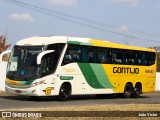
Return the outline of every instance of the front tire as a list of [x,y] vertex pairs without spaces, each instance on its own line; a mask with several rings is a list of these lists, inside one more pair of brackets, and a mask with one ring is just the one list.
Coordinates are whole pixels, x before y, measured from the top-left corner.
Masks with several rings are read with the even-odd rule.
[[70,95],[70,91],[71,91],[69,86],[67,84],[63,84],[60,89],[58,97],[58,100],[63,101],[64,101],[68,100]]

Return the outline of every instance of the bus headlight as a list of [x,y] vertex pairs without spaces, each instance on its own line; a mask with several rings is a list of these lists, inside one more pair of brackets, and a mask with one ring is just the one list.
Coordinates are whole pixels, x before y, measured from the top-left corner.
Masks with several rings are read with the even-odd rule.
[[41,84],[45,82],[45,80],[41,80],[43,81],[36,82],[31,84],[30,87],[33,87]]

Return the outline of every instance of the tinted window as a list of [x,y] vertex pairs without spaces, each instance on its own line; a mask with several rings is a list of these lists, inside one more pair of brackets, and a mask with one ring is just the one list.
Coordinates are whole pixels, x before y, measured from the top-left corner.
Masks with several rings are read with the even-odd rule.
[[96,62],[96,51],[95,47],[89,47],[83,46],[82,49],[82,62],[87,62],[92,63]]
[[80,46],[73,45],[69,45],[64,56],[62,64],[63,65],[73,62],[80,62],[81,60],[81,50]]
[[135,51],[126,51],[125,56],[125,63],[128,64],[135,64]]
[[123,62],[123,51],[119,50],[113,50],[112,53],[112,63],[115,64],[115,63],[118,64],[122,64]]
[[63,64],[67,64],[73,62],[77,62],[92,63],[103,64],[108,63],[106,64],[111,64],[136,65],[145,65],[145,66],[154,64],[155,62],[155,53],[149,52],[144,52],[133,50],[120,49],[108,48],[100,47],[88,46],[70,45],[69,45],[65,54],[65,56],[63,60]]
[[147,65],[151,65],[155,63],[155,53],[147,53]]
[[107,59],[106,57],[108,56],[105,54],[107,54],[105,49],[103,48],[97,48],[97,63],[106,63]]

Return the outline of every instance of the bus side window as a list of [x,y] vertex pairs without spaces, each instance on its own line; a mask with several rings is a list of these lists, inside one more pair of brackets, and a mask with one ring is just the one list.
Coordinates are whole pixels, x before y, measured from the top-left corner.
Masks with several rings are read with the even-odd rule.
[[82,49],[82,62],[89,63],[87,62],[92,63],[96,62],[96,51],[95,47],[89,47],[83,46]]
[[109,65],[112,61],[112,55],[111,51],[107,50],[106,51],[107,55],[106,61]]
[[135,64],[138,65],[142,65],[142,53],[137,52],[136,55]]
[[68,47],[64,56],[63,60],[62,65],[68,64],[74,62],[80,62],[81,60],[81,50],[80,46],[74,45],[68,45]]
[[87,49],[85,48],[87,47],[82,47],[82,62],[89,62],[88,53]]
[[69,54],[65,54],[63,62],[65,64],[71,63],[72,61],[72,56]]
[[155,53],[147,53],[147,65],[153,65],[155,61]]
[[122,64],[123,62],[123,52],[121,51],[113,50],[112,53],[112,63],[115,64]]
[[53,62],[53,56],[52,55],[54,54],[50,54],[45,56],[44,57],[42,60],[42,67],[41,65],[42,69],[42,76],[48,75],[48,74],[52,73],[54,69]]
[[132,51],[128,52],[126,52],[126,63],[130,65],[131,64],[135,64],[135,53]]
[[97,63],[106,63],[106,52],[104,48],[97,48]]
[[88,47],[88,58],[90,63],[94,63],[96,61],[96,57],[94,56],[96,56],[94,47]]
[[147,65],[147,58],[146,53],[143,53],[142,56],[142,65]]

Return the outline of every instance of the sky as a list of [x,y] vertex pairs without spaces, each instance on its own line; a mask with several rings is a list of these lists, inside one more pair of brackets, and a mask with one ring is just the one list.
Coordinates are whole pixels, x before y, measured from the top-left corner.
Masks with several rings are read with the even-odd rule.
[[48,36],[52,35],[59,36],[85,37],[93,39],[101,39],[118,43],[137,46],[148,47],[158,46],[160,42],[160,0],[23,0],[19,1],[45,9],[53,12],[48,14],[42,12],[38,12],[32,9],[31,9],[13,4],[13,2],[7,2],[11,0],[0,0],[0,35],[7,34],[7,42],[12,44],[11,49],[16,42],[22,39],[35,36]]

